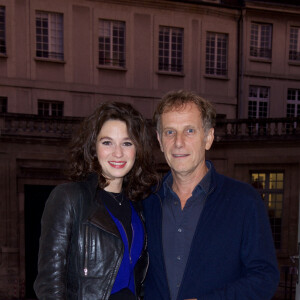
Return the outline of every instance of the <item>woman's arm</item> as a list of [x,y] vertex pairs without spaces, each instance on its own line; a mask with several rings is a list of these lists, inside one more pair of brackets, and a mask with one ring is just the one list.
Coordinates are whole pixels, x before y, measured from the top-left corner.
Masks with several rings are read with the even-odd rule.
[[68,250],[70,246],[72,227],[74,220],[74,210],[73,208],[70,190],[70,185],[65,184],[56,187],[50,195],[46,203],[41,222],[41,234],[39,247],[38,264],[38,274],[34,284],[34,289],[39,300],[40,299],[53,299],[57,300],[66,298],[66,267],[68,258],[67,256]]

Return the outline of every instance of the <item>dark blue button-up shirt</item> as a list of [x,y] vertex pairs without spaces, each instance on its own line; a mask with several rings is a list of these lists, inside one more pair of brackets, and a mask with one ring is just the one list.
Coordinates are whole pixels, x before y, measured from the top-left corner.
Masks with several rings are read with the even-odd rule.
[[192,196],[188,199],[182,211],[181,207],[180,200],[176,193],[172,190],[173,178],[171,174],[166,178],[164,185],[164,198],[162,209],[163,214],[162,223],[162,233],[164,254],[167,276],[172,300],[176,299],[182,279],[189,253],[190,248],[196,227],[204,205],[209,189],[211,178],[211,167],[209,162],[207,162],[208,172],[192,192]]

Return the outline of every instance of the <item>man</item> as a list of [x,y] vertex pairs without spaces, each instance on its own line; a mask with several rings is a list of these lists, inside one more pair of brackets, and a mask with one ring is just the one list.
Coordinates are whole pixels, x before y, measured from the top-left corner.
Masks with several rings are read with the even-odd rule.
[[211,300],[225,299],[232,300],[264,300],[271,299],[276,289],[279,279],[279,275],[273,241],[264,203],[256,190],[249,185],[221,175],[216,172],[211,162],[205,160],[205,151],[209,150],[214,140],[215,110],[210,103],[197,95],[189,92],[180,91],[167,94],[158,105],[154,118],[157,124],[157,136],[162,151],[171,170],[165,177],[158,191],[146,199],[143,203],[148,237],[148,249],[150,262],[145,284],[145,300],[177,300],[188,299]]

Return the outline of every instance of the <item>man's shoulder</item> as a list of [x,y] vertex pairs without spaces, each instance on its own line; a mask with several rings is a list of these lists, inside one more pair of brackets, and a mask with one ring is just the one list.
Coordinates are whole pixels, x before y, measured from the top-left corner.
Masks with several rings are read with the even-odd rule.
[[222,196],[223,200],[226,200],[244,206],[248,207],[253,205],[255,206],[261,202],[262,198],[258,192],[253,186],[246,182],[245,182],[220,174],[217,175],[218,178],[216,184],[216,188]]

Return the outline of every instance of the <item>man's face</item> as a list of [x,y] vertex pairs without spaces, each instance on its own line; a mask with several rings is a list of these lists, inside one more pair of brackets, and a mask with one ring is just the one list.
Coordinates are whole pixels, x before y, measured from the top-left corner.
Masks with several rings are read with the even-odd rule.
[[157,135],[161,149],[165,156],[167,162],[171,169],[174,176],[188,176],[190,175],[201,176],[206,168],[205,161],[205,150],[209,150],[212,144],[214,137],[214,130],[210,129],[205,136],[201,114],[195,103],[189,103],[184,106],[179,108],[175,108],[161,115],[161,133]]

